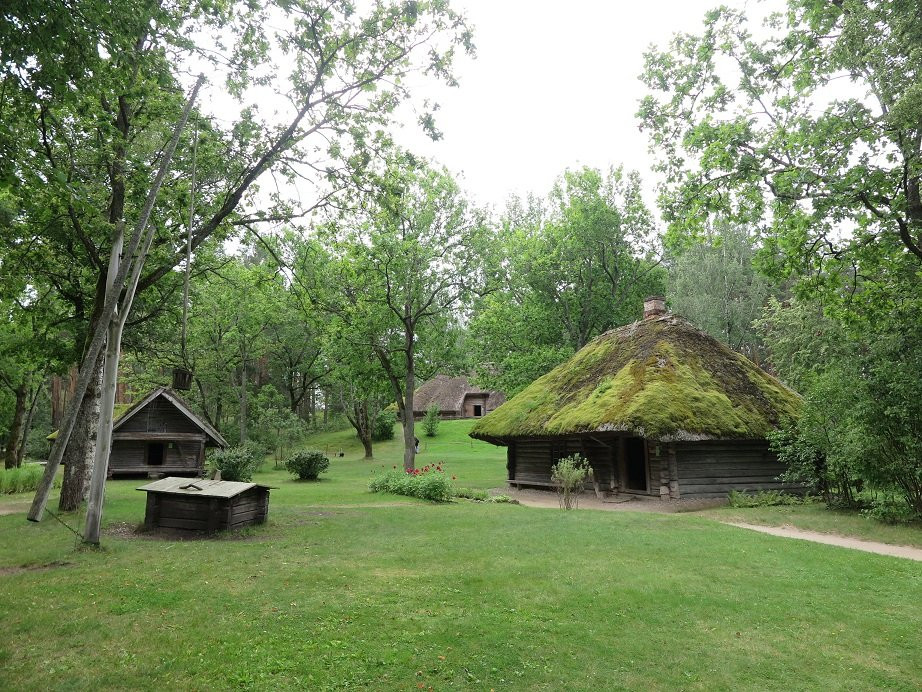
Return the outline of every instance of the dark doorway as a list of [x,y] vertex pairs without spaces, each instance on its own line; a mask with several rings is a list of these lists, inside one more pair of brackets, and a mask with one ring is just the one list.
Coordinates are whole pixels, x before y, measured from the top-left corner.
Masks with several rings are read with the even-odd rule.
[[647,492],[648,490],[645,442],[644,438],[627,438],[625,442],[626,486],[628,490]]
[[162,443],[148,443],[148,465],[163,465],[165,454],[165,445]]
[[474,405],[473,407],[474,411],[474,415],[475,417],[479,417],[483,415],[482,410],[482,406],[480,405]]

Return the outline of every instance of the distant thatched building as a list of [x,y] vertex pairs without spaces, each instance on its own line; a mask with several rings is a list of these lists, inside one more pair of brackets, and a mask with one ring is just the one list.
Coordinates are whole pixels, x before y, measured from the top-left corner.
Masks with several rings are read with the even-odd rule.
[[661,299],[647,305],[644,320],[607,332],[587,345],[566,362],[540,378],[473,427],[470,436],[508,447],[508,483],[518,486],[551,486],[551,466],[563,457],[578,452],[588,459],[593,469],[597,490],[652,495],[664,498],[724,496],[731,490],[780,489],[783,467],[769,450],[765,436],[786,417],[797,417],[801,401],[796,394],[745,358],[680,318],[666,313]]
[[417,389],[414,394],[414,419],[420,419],[433,404],[438,405],[441,419],[451,419],[481,417],[492,411],[505,401],[505,397],[501,392],[483,390],[474,386],[464,377],[450,377],[443,375],[437,375]]

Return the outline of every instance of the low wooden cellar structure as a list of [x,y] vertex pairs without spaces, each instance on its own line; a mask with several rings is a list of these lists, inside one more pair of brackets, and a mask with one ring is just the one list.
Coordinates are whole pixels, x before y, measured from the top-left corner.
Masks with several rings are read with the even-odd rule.
[[645,305],[645,319],[605,333],[474,425],[470,436],[507,447],[508,484],[519,487],[552,487],[551,467],[560,459],[578,452],[588,460],[592,470],[596,493],[625,493],[655,496],[665,499],[723,497],[731,491],[800,490],[778,480],[785,468],[770,450],[765,436],[786,418],[797,418],[802,403],[798,395],[743,356],[679,317],[666,313],[662,299],[650,299]]
[[145,517],[145,530],[166,529],[206,533],[236,529],[265,522],[268,514],[270,487],[253,483],[174,477],[167,477],[137,488],[148,493]]

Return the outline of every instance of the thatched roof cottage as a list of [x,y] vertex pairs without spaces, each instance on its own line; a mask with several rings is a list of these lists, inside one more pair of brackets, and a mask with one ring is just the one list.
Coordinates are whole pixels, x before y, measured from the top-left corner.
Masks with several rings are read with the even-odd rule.
[[578,452],[589,460],[598,492],[636,493],[664,498],[725,496],[730,490],[782,489],[778,476],[784,469],[770,450],[765,436],[786,418],[796,417],[801,409],[799,396],[744,357],[679,317],[666,313],[663,299],[647,299],[644,320],[604,333],[555,369],[541,377],[474,426],[470,436],[507,447],[508,482],[515,486],[551,486],[551,466],[563,457]]
[[414,394],[414,418],[419,419],[424,416],[428,408],[434,404],[439,407],[441,419],[471,418],[483,416],[492,411],[505,401],[505,396],[499,392],[480,389],[472,385],[466,377],[450,377],[443,375],[437,375],[417,389]]

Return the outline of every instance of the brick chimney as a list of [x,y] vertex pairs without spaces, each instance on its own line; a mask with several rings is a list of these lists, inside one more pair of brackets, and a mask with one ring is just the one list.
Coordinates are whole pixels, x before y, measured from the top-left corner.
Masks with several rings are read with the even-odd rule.
[[667,313],[665,302],[665,298],[658,296],[649,296],[644,301],[644,319],[650,319]]

